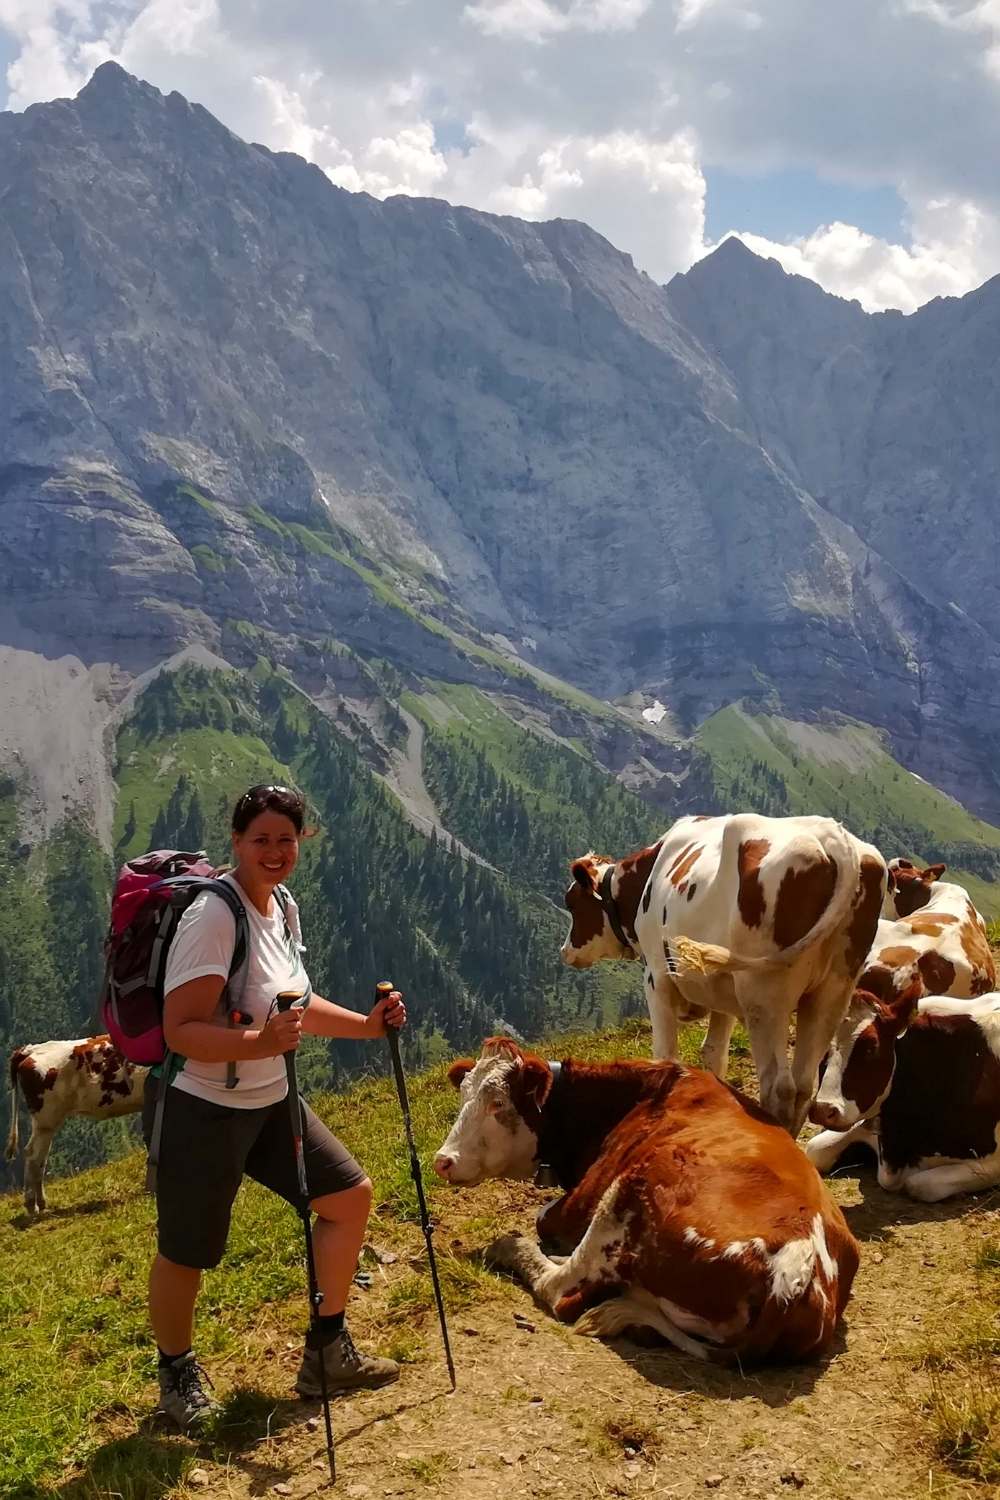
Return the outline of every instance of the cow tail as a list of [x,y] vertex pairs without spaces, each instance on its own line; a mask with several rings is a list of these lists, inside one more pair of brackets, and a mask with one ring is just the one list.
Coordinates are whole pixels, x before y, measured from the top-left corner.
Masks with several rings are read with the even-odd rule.
[[5,1151],[5,1159],[12,1159],[17,1153],[19,1142],[19,1103],[17,1091],[18,1081],[18,1069],[23,1058],[19,1050],[15,1050],[10,1059],[9,1070],[11,1101],[11,1124]]
[[698,942],[682,936],[670,938],[671,972],[680,975],[700,975],[708,977],[722,972],[765,971],[790,965],[806,949],[820,943],[843,922],[851,910],[857,893],[860,876],[860,854],[856,840],[839,824],[833,824],[833,831],[818,840],[825,855],[837,863],[837,879],[832,898],[816,923],[800,938],[773,957],[747,957],[719,945]]

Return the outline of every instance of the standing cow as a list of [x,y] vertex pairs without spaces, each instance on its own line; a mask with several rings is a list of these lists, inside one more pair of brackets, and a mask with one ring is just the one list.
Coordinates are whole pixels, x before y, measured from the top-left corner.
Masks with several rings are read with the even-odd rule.
[[530,1179],[541,1162],[550,1165],[566,1195],[547,1207],[539,1220],[539,1230],[567,1256],[557,1261],[524,1236],[504,1236],[487,1253],[491,1265],[513,1271],[559,1319],[591,1335],[612,1336],[633,1327],[653,1328],[677,1348],[702,1359],[734,1361],[807,1359],[820,1355],[834,1337],[858,1264],[858,1247],[842,1215],[797,1144],[756,1106],[710,1073],[671,1062],[548,1063],[501,1037],[486,1042],[479,1060],[455,1062],[448,1076],[461,1090],[461,1112],[433,1164],[439,1176],[455,1186],[470,1186],[489,1178]]
[[[724,1076],[732,1028],[738,1017],[746,1022],[763,1105],[795,1135],[801,1127],[815,1090],[818,1065],[850,1001],[856,979],[874,936],[887,885],[883,856],[829,818],[805,816],[774,819],[751,814],[712,817],[691,816],[680,819],[658,843],[616,862],[590,854],[574,862],[566,903],[573,920],[561,956],[572,967],[585,968],[604,958],[642,958],[653,1031],[654,1057],[675,1058],[679,1015],[686,1005],[713,1012],[702,1057],[705,1066]],[[788,1023],[796,1015],[795,1061],[790,1069],[787,1054]]]
[[6,1159],[14,1158],[19,1145],[18,1088],[31,1117],[32,1131],[24,1153],[24,1202],[28,1213],[41,1212],[46,1207],[43,1182],[45,1169],[54,1134],[68,1115],[81,1115],[96,1118],[108,1118],[135,1112],[142,1106],[144,1084],[148,1069],[128,1063],[106,1034],[96,1037],[29,1045],[16,1049],[10,1057],[11,1123],[6,1149]]

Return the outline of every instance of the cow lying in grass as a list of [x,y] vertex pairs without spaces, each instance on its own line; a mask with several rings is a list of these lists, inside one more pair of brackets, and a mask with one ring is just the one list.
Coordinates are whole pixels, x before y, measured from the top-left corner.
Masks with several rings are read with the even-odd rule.
[[141,1109],[144,1083],[148,1070],[128,1063],[106,1035],[84,1039],[28,1045],[15,1050],[10,1057],[11,1123],[6,1149],[6,1159],[14,1158],[19,1146],[18,1088],[31,1117],[32,1131],[24,1152],[24,1203],[29,1214],[45,1209],[44,1173],[54,1134],[66,1117],[74,1114],[103,1119],[130,1113]]
[[858,1142],[871,1146],[879,1158],[878,1180],[881,1186],[932,1203],[960,1193],[984,1190],[1000,1182],[1000,993],[967,999],[920,998],[919,978],[902,993],[886,999],[859,990],[829,1052],[822,1082],[810,1114],[814,1122],[827,1127],[807,1143],[806,1153],[819,1171],[829,1171],[847,1148]]
[[524,1236],[507,1236],[490,1247],[488,1261],[517,1275],[556,1317],[591,1335],[611,1336],[632,1328],[652,1328],[678,1349],[703,1359],[792,1361],[817,1356],[831,1344],[858,1266],[858,1246],[820,1178],[788,1134],[754,1104],[709,1073],[672,1062],[548,1063],[501,1037],[486,1042],[480,1059],[453,1063],[449,1076],[462,1093],[461,1112],[434,1162],[436,1172],[453,1185],[470,1186],[489,1178],[532,1178],[540,1162],[550,1165],[566,1193],[538,1219],[543,1239],[568,1253],[565,1261],[551,1259]]
[[992,992],[996,984],[996,970],[983,919],[963,886],[940,880],[946,866],[939,864],[920,870],[905,859],[893,859],[888,865],[888,891],[875,938],[857,987],[885,998],[903,992],[918,974],[925,994],[970,997]]

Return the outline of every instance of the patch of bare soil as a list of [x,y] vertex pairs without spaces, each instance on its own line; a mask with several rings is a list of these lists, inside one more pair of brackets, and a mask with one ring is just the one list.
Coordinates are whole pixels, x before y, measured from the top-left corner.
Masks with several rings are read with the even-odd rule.
[[[920,1362],[924,1346],[976,1292],[971,1255],[984,1234],[1000,1231],[1000,1199],[993,1197],[928,1207],[880,1190],[868,1168],[831,1185],[863,1247],[863,1260],[841,1339],[830,1359],[814,1365],[740,1371],[711,1367],[667,1349],[585,1339],[551,1321],[518,1287],[484,1276],[480,1296],[449,1315],[459,1388],[450,1395],[434,1312],[419,1308],[408,1326],[420,1336],[417,1356],[396,1386],[334,1403],[339,1495],[358,1500],[387,1496],[535,1497],[634,1496],[690,1497],[712,1495],[731,1500],[781,1500],[801,1492],[806,1500],[909,1500],[930,1495],[949,1500],[986,1492],[949,1475],[932,1459],[923,1409],[929,1384]],[[298,1345],[282,1334],[278,1347],[248,1351],[247,1367],[222,1373],[276,1397],[269,1433],[221,1466],[204,1461],[196,1494],[235,1500],[277,1492],[301,1500],[328,1487],[320,1408],[285,1401],[297,1365]],[[470,1194],[452,1196],[465,1243],[455,1239],[449,1205],[435,1238],[442,1254],[470,1258],[487,1243],[494,1214],[528,1231],[543,1195],[530,1189],[480,1188],[485,1212],[478,1235],[457,1214],[470,1211]],[[352,1326],[358,1342],[386,1346],[394,1287],[410,1272],[406,1257],[379,1272],[373,1290],[352,1297]],[[416,1234],[411,1247],[417,1263],[421,1241]]]

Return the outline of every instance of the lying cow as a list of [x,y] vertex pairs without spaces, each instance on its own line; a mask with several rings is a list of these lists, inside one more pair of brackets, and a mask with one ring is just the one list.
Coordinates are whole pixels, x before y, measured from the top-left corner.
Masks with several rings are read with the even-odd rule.
[[921,871],[905,859],[890,860],[886,904],[891,910],[890,920],[881,920],[858,987],[884,996],[888,987],[900,994],[919,973],[926,994],[971,997],[991,992],[996,984],[996,971],[983,920],[963,886],[939,879],[946,867],[939,863]]
[[859,990],[833,1043],[810,1119],[827,1128],[807,1142],[806,1153],[819,1171],[829,1171],[848,1147],[859,1141],[871,1147],[879,1157],[878,1181],[886,1190],[902,1190],[921,1201],[936,1202],[962,1192],[979,1191],[1000,1183],[1000,993],[967,999],[920,998],[920,979],[887,1000]]
[[[855,981],[873,940],[885,890],[886,870],[882,856],[831,819],[819,817],[772,818],[743,814],[717,817],[685,816],[656,844],[616,862],[591,853],[575,861],[566,900],[572,927],[561,951],[566,963],[582,969],[604,958],[643,958],[655,1058],[676,1058],[679,1017],[684,1006],[704,1007],[713,1012],[701,1061],[724,1077],[732,1028],[738,1017],[747,1024],[763,1105],[796,1135],[815,1091],[818,1065],[854,991]],[[788,1023],[798,1011],[793,1069],[787,1059]]]
[[479,1060],[455,1062],[448,1075],[463,1096],[459,1115],[434,1162],[436,1173],[454,1185],[471,1186],[489,1178],[531,1179],[540,1163],[550,1164],[566,1194],[539,1217],[543,1238],[569,1253],[563,1262],[549,1257],[522,1235],[502,1238],[487,1253],[491,1265],[513,1271],[556,1317],[591,1335],[612,1336],[630,1328],[652,1328],[680,1350],[703,1359],[792,1361],[818,1355],[829,1345],[847,1301],[858,1263],[858,1246],[819,1177],[790,1137],[751,1102],[707,1072],[668,1062],[547,1063],[503,1037],[486,1042]]
[[134,1066],[114,1047],[107,1035],[71,1041],[56,1041],[19,1047],[10,1057],[11,1123],[6,1149],[6,1159],[14,1158],[19,1145],[18,1088],[31,1117],[32,1131],[24,1152],[24,1202],[29,1213],[45,1209],[43,1178],[53,1136],[66,1117],[74,1114],[105,1119],[134,1112],[142,1107],[143,1087],[148,1069]]

